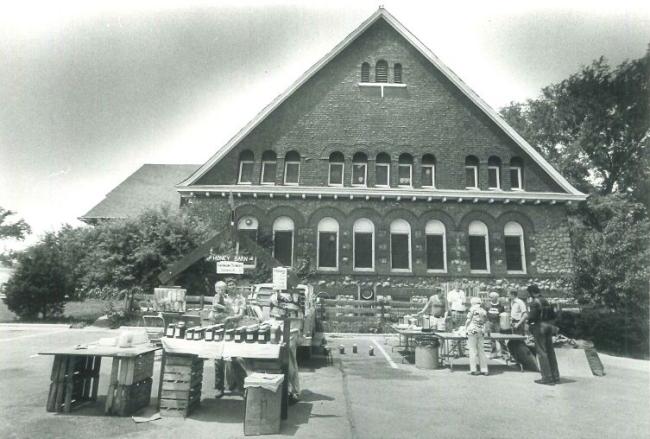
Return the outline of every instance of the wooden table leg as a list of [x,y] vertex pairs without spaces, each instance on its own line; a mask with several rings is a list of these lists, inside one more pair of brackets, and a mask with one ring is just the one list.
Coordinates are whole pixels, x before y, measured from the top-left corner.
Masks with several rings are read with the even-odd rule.
[[166,360],[166,354],[163,350],[161,361],[161,366],[159,374],[160,376],[159,380],[158,395],[156,406],[157,409],[160,410],[160,401],[162,393],[163,381],[163,376],[165,368]]
[[74,381],[73,383],[74,369],[76,357],[68,356],[68,359],[65,376],[65,393],[64,412],[68,414],[71,410],[71,407],[73,388]]
[[53,412],[56,411],[56,401],[59,385],[60,385],[59,380],[60,370],[62,366],[63,362],[63,357],[60,355],[55,355],[52,366],[51,379],[50,389],[46,406],[46,410],[49,412]]
[[112,360],[112,365],[110,381],[108,392],[105,405],[105,414],[110,414],[112,407],[114,398],[114,394],[116,387],[117,383],[117,379],[119,368],[119,364],[120,360],[116,356]]
[[92,358],[94,358],[93,371],[93,376],[92,391],[90,397],[91,401],[96,401],[97,399],[99,379],[100,374],[101,358],[100,356],[96,356]]

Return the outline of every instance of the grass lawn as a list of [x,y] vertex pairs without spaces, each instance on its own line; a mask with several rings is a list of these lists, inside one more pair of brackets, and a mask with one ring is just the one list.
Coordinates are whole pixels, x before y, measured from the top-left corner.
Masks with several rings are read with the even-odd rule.
[[[88,299],[82,302],[78,301],[68,302],[65,306],[63,318],[51,322],[61,321],[93,323],[99,317],[105,314],[109,301],[97,299]],[[18,318],[7,307],[4,302],[0,301],[0,323],[14,322]],[[114,309],[119,310],[123,308],[123,300],[113,301]]]

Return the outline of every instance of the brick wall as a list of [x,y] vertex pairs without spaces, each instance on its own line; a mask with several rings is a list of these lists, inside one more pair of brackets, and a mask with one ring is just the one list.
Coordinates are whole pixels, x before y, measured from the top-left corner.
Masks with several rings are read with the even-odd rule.
[[[277,184],[282,184],[285,154],[292,150],[299,151],[302,160],[300,184],[308,186],[327,186],[328,156],[333,151],[341,151],[346,157],[345,184],[350,185],[352,155],[359,150],[369,157],[369,183],[374,185],[374,159],[379,152],[387,152],[392,158],[392,186],[396,185],[398,156],[403,152],[414,156],[414,187],[420,187],[420,161],[423,154],[432,152],[437,160],[437,187],[443,189],[464,189],[464,162],[467,155],[474,155],[480,159],[479,187],[487,189],[487,159],[494,154],[503,162],[502,187],[508,191],[509,181],[506,166],[512,157],[522,157],[525,166],[524,184],[525,190],[561,192],[560,188],[516,145],[506,136],[415,49],[386,23],[380,20],[292,95],[203,177],[197,184],[234,184],[237,179],[239,153],[244,150],[253,150],[256,162],[254,183],[259,183],[261,155],[266,150],[274,150],[278,155]],[[385,59],[389,65],[389,81],[392,81],[392,66],[399,61],[403,67],[403,81],[408,87],[397,89],[386,89],[384,98],[380,97],[378,88],[360,88],[360,66],[365,60],[371,64],[371,81],[374,74],[374,65],[378,59]]]

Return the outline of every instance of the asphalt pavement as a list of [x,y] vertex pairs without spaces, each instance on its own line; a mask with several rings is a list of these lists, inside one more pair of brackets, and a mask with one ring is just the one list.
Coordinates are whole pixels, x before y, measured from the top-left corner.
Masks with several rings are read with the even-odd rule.
[[[358,335],[346,336],[329,335],[327,339],[333,354],[332,364],[327,363],[324,357],[315,356],[301,367],[302,400],[289,408],[289,420],[283,422],[281,435],[302,438],[417,438],[443,437],[456,438],[527,438],[550,437],[577,438],[606,437],[647,437],[650,430],[650,368],[648,362],[610,357],[601,355],[607,373],[605,377],[564,377],[560,385],[549,387],[535,384],[538,373],[523,372],[500,361],[490,361],[490,376],[469,376],[463,359],[455,369],[421,370],[403,361],[399,353],[391,347],[392,340],[381,336]],[[187,419],[167,418],[137,425],[130,417],[103,417],[103,400],[67,414],[53,414],[45,411],[52,357],[36,355],[40,351],[94,341],[101,337],[115,335],[115,331],[96,328],[69,329],[63,325],[0,325],[0,405],[0,438],[101,438],[118,437],[141,438],[228,438],[243,437],[243,400],[236,395],[214,400],[212,363],[206,361],[201,407]],[[109,361],[103,360],[99,395],[107,392]],[[155,413],[152,405],[138,414],[146,416]],[[345,355],[338,354],[338,345],[345,346]],[[156,361],[154,375],[158,377],[160,361]],[[358,354],[352,354],[352,344],[357,344]],[[375,356],[368,356],[369,347],[373,347]],[[155,382],[153,395],[158,394]]]

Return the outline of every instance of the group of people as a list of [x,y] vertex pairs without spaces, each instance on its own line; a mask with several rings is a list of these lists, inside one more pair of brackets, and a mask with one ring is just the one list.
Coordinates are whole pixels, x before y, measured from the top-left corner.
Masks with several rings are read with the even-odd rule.
[[[446,317],[451,326],[448,331],[463,328],[467,336],[467,343],[469,351],[470,375],[488,375],[487,357],[483,348],[485,336],[489,336],[491,332],[511,333],[525,335],[527,325],[535,341],[535,348],[542,377],[536,383],[544,385],[553,385],[560,382],[558,367],[552,341],[555,329],[553,322],[556,316],[553,308],[542,295],[538,286],[534,284],[527,287],[529,307],[520,296],[517,290],[509,291],[510,307],[509,317],[510,327],[504,327],[500,317],[506,311],[497,292],[489,292],[489,301],[484,307],[481,298],[475,297],[470,298],[469,309],[466,308],[467,298],[461,284],[456,283],[443,300],[443,291],[438,287],[418,314],[438,318]],[[502,348],[499,342],[493,342],[493,356],[501,356]],[[462,356],[463,352],[462,343],[458,343],[456,347]]]

